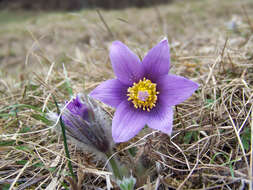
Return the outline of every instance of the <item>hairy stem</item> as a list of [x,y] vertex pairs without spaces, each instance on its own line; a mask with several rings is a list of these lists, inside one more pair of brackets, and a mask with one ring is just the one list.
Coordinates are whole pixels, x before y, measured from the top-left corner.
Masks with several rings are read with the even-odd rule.
[[111,153],[106,153],[106,155],[109,160],[109,162],[113,171],[113,173],[116,179],[122,180],[123,179],[119,168],[117,162],[114,157],[113,158]]

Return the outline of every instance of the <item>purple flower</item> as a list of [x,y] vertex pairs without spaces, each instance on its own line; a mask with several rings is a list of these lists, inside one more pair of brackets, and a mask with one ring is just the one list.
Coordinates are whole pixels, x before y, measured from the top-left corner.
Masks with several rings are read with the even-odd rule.
[[92,152],[103,153],[107,153],[111,151],[111,132],[108,132],[109,127],[110,129],[111,124],[108,117],[107,117],[105,112],[93,101],[88,96],[84,102],[83,98],[83,94],[79,94],[69,102],[66,102],[66,107],[62,109],[62,119],[65,126],[67,137],[76,143],[80,148],[84,148]]
[[188,98],[198,88],[198,84],[183,77],[174,75],[168,74],[170,66],[170,59],[169,48],[167,38],[159,43],[149,51],[142,61],[125,45],[119,41],[114,41],[110,48],[110,57],[113,69],[117,78],[108,80],[102,83],[91,92],[90,96],[107,104],[116,108],[116,112],[113,118],[112,125],[112,135],[115,142],[122,142],[127,141],[133,137],[146,125],[150,127],[161,131],[170,135],[172,131],[173,117],[173,106],[182,102]]
[[71,101],[71,102],[66,101],[67,108],[66,106],[66,108],[74,115],[80,116],[81,117],[86,120],[88,119],[88,110],[89,112],[87,105],[83,102],[81,101],[80,96],[79,94],[79,96],[77,95],[75,99],[74,97]]

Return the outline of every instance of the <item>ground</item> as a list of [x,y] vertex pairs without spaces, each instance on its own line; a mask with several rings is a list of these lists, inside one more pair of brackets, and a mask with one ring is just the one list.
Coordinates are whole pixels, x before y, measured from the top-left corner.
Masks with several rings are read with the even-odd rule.
[[[186,77],[200,84],[199,89],[186,101],[175,107],[173,133],[171,137],[164,134],[146,129],[131,141],[117,145],[119,159],[131,164],[127,151],[131,145],[138,151],[136,160],[145,158],[150,168],[149,172],[137,185],[135,189],[251,189],[252,170],[253,94],[253,2],[249,0],[236,1],[200,0],[188,1],[184,0],[161,6],[140,9],[132,8],[120,10],[83,10],[79,12],[21,12],[14,13],[6,10],[0,12],[0,134],[0,188],[5,189],[17,187],[21,189],[53,189],[70,188],[68,177],[69,173],[61,136],[53,131],[45,114],[49,111],[57,111],[52,96],[53,94],[59,103],[68,100],[72,93],[88,92],[105,80],[114,77],[108,54],[108,47],[115,40],[122,41],[141,57],[153,46],[167,36],[171,50],[171,73]],[[78,171],[79,183],[83,183],[86,189],[106,188],[106,175],[103,171],[104,162],[96,159],[92,154],[78,150],[73,144],[69,144],[70,154],[75,173]],[[107,110],[113,114],[114,110],[101,104]]]

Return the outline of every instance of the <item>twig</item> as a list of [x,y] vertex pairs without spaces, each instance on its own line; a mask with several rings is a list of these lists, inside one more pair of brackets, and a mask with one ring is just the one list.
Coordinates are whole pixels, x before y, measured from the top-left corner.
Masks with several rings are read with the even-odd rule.
[[16,190],[22,190],[26,189],[30,186],[36,184],[40,181],[46,178],[48,176],[40,176],[42,177],[35,178],[32,180],[30,179],[23,184],[19,186]]
[[159,10],[157,6],[154,6],[154,9],[157,16],[157,19],[160,25],[161,24],[162,26],[163,22],[163,19]]
[[253,110],[251,113],[251,149],[250,164],[250,176],[249,174],[250,180],[250,186],[249,184],[250,188],[248,189],[253,190]]
[[186,162],[186,164],[189,170],[190,170],[190,165],[186,155],[185,155],[183,150],[175,143],[171,140],[171,142],[181,153],[184,157]]
[[113,33],[106,22],[99,10],[100,9],[96,9],[96,11],[99,17],[103,23],[111,37],[114,38],[114,34]]
[[250,27],[251,32],[253,32],[253,25],[249,17],[245,7],[246,6],[242,5],[243,13],[245,14],[248,24]]
[[30,161],[28,161],[20,171],[18,175],[16,177],[14,181],[10,187],[9,190],[15,189],[14,188],[14,187],[19,178],[24,171],[28,166],[30,163]]
[[238,141],[240,148],[243,154],[243,157],[247,166],[248,173],[250,173],[249,165],[246,155],[241,139],[235,124],[232,117],[227,108],[224,102],[223,101],[224,106],[229,118],[232,125]]
[[200,152],[199,151],[200,147],[198,147],[198,155],[197,153],[196,163],[188,175],[185,179],[179,186],[177,189],[178,190],[182,189],[183,186],[190,177],[194,171],[196,167],[197,167],[199,162],[199,158]]

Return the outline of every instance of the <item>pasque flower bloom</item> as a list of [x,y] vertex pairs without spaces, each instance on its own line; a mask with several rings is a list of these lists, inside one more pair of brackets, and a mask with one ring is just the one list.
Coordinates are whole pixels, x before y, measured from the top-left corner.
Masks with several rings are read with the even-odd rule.
[[91,92],[90,96],[107,104],[116,108],[116,111],[112,123],[112,135],[115,142],[122,142],[127,141],[133,137],[146,125],[147,125],[151,128],[159,130],[170,135],[172,131],[173,117],[173,106],[180,103],[190,97],[194,91],[198,88],[198,84],[183,77],[170,74],[168,74],[170,66],[170,58],[169,47],[167,39],[164,39],[149,51],[142,61],[125,45],[122,42],[118,41],[113,42],[110,48],[110,58],[114,72],[117,78],[108,80],[102,83]]
[[[112,147],[111,128],[111,124],[110,120],[105,111],[102,110],[92,99],[88,97],[84,100],[84,94],[79,94],[69,102],[66,102],[65,106],[61,109],[62,111],[62,119],[65,126],[67,137],[69,139],[77,145],[78,147],[91,152],[102,158],[102,154],[106,154],[111,152]],[[59,115],[55,113],[51,113],[49,116],[51,120],[56,121]],[[61,131],[58,126],[57,130]]]

